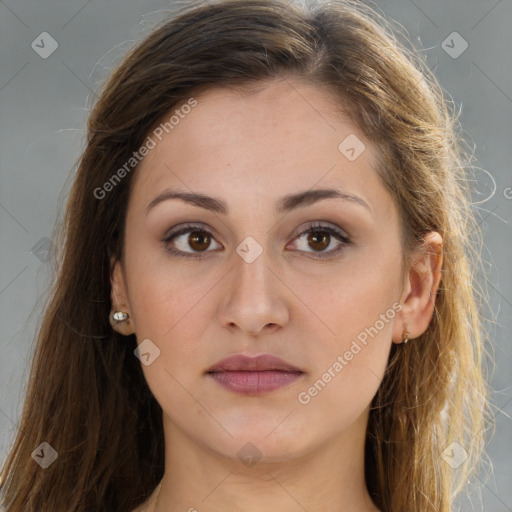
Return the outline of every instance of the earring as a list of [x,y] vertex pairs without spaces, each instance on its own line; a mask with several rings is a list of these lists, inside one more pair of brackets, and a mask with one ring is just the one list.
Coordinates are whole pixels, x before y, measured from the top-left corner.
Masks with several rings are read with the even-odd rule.
[[128,313],[121,311],[116,311],[111,314],[111,323],[118,323],[126,321],[128,318]]
[[128,335],[134,334],[134,330],[131,319],[129,314],[123,311],[112,311],[109,316],[109,320],[112,327],[115,331],[125,336],[130,336]]
[[406,345],[410,338],[410,334],[409,332],[405,327],[402,334],[402,342]]

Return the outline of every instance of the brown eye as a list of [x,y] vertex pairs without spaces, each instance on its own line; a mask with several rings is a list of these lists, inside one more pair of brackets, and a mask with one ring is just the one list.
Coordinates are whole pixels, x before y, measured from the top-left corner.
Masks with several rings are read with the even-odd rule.
[[310,226],[310,227],[295,238],[295,248],[309,256],[315,258],[325,258],[334,256],[341,252],[352,243],[344,231],[336,227],[332,227],[328,225],[320,224]]
[[207,253],[211,251],[212,242],[218,245],[214,249],[222,247],[215,240],[211,233],[207,230],[195,225],[184,225],[170,232],[162,241],[165,250],[173,255],[181,257],[200,257],[202,253]]
[[330,241],[330,234],[324,231],[314,231],[309,233],[308,240],[307,240],[311,247],[316,251],[322,251],[326,249],[329,245]]
[[209,234],[203,231],[194,231],[189,235],[188,240],[190,247],[196,251],[204,251],[210,245],[211,239]]

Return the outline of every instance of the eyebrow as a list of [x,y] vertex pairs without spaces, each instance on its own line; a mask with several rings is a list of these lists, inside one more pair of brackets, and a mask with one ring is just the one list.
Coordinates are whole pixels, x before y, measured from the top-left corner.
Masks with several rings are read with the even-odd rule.
[[[361,206],[371,211],[370,206],[359,196],[331,188],[325,189],[313,189],[285,196],[280,199],[277,204],[276,209],[277,213],[285,213],[296,209],[300,207],[308,206],[322,200],[327,199],[336,198],[348,201]],[[223,214],[228,214],[229,209],[225,201],[202,194],[189,192],[184,192],[171,189],[166,189],[149,203],[146,207],[146,213],[160,203],[167,200],[177,199],[213,212]]]

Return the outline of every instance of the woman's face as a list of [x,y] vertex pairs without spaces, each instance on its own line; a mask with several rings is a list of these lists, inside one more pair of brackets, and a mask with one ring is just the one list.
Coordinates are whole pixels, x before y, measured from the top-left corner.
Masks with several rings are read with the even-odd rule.
[[[382,380],[392,342],[403,327],[396,322],[402,296],[400,227],[398,212],[375,169],[376,149],[347,117],[333,116],[334,101],[325,90],[292,79],[266,82],[257,93],[245,94],[218,88],[196,96],[197,106],[181,110],[171,129],[151,138],[156,142],[136,171],[126,218],[125,260],[114,269],[115,298],[125,300],[141,348],[144,374],[153,394],[163,408],[166,437],[190,441],[219,455],[234,457],[240,452],[274,461],[301,456],[333,441],[363,439],[369,405]],[[273,354],[301,371],[236,372],[233,366],[213,375],[208,369],[227,357],[239,354],[250,356]],[[189,194],[190,201],[164,196],[171,193]],[[326,189],[333,191],[324,197],[312,193]]]

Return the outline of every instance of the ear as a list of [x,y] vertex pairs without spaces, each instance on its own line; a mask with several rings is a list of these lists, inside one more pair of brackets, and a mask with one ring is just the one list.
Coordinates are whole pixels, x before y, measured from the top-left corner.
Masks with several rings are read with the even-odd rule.
[[424,333],[430,323],[434,310],[436,294],[440,283],[443,256],[442,249],[443,240],[438,232],[432,231],[425,236],[423,243],[413,257],[400,302],[404,308],[398,313],[393,332],[393,342],[398,344],[403,342],[403,332],[408,330],[410,339],[417,337]]
[[[126,336],[133,334],[135,332],[135,328],[127,296],[125,278],[121,262],[113,257],[111,257],[110,262],[111,301],[112,303],[112,309],[110,313],[110,322],[114,330]],[[121,321],[117,321],[112,318],[112,314],[116,311],[121,311],[128,314],[128,319]]]

